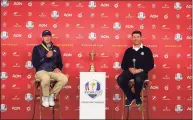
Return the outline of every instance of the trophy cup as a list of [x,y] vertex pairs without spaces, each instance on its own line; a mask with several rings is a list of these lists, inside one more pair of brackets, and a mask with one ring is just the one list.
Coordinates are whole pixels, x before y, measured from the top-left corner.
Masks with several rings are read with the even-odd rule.
[[96,55],[96,53],[92,51],[92,52],[89,53],[90,58],[91,56],[92,63],[90,65],[90,70],[88,71],[92,72],[95,72],[95,67],[93,62],[94,58]]

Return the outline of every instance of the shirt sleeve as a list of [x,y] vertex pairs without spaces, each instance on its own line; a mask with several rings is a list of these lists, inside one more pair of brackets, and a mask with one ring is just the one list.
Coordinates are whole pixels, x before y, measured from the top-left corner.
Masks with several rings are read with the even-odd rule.
[[59,68],[61,70],[62,70],[63,66],[61,54],[60,49],[58,47],[58,52],[57,61],[56,65],[58,69]]
[[129,68],[129,67],[128,64],[129,66],[128,61],[128,56],[129,58],[128,53],[128,49],[127,49],[124,54],[122,61],[121,68],[124,70],[128,70]]
[[145,62],[146,60],[145,67],[143,68],[144,72],[148,72],[154,68],[154,61],[152,52],[148,47],[147,51],[147,55],[146,58]]

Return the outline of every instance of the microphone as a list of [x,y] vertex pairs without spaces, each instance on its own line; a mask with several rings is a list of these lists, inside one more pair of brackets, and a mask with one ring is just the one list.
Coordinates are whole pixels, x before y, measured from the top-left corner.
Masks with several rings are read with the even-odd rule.
[[135,57],[133,60],[132,58],[134,68],[135,68],[135,64],[136,60]]

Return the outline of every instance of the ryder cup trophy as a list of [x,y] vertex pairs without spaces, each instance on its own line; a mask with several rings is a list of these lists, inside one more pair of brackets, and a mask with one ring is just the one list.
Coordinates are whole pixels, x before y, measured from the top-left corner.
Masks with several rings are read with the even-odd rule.
[[94,60],[95,55],[96,57],[96,53],[93,51],[89,53],[90,58],[91,56],[92,63],[90,65],[90,70],[88,71],[92,72],[95,72],[95,67],[93,62]]

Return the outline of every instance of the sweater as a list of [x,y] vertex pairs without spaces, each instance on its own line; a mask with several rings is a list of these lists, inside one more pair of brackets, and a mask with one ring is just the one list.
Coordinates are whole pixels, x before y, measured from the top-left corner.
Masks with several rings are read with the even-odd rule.
[[153,69],[154,65],[154,61],[153,57],[152,52],[148,47],[144,46],[137,51],[134,50],[133,47],[128,48],[125,52],[123,57],[121,66],[123,70],[129,70],[129,68],[133,68],[131,67],[138,69],[143,69],[144,71],[144,72],[148,73],[149,71]]
[[[48,58],[46,55],[48,51],[40,44],[41,45],[38,45],[33,48],[32,59],[32,63],[36,70],[36,72],[42,70],[49,71],[47,72],[52,72],[55,68],[59,68],[61,71],[63,66],[60,50],[57,46],[53,45],[52,47],[53,55],[52,57]],[[42,43],[45,45],[45,44],[43,41]]]

